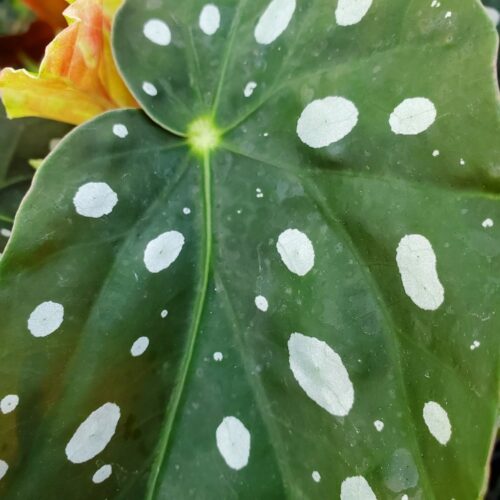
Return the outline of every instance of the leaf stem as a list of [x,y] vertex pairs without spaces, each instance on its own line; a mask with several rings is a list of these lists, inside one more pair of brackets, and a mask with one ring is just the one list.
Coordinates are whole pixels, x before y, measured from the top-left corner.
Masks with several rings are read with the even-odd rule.
[[193,319],[187,341],[186,350],[181,364],[179,377],[167,406],[167,419],[158,444],[156,455],[153,464],[145,495],[145,500],[153,500],[158,486],[158,481],[170,440],[170,438],[187,380],[204,309],[210,276],[212,249],[212,194],[211,183],[210,154],[206,152],[203,158],[202,176],[203,188],[202,200],[204,223],[204,240],[201,267],[202,276],[199,291],[198,298],[195,303]]

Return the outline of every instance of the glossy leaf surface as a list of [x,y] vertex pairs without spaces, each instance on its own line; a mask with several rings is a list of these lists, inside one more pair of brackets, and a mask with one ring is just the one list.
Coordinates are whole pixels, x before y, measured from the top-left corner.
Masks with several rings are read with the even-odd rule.
[[[498,412],[498,320],[500,248],[496,221],[500,221],[498,155],[499,112],[492,65],[497,34],[478,3],[455,1],[452,13],[426,2],[374,2],[357,24],[342,26],[360,12],[340,10],[325,0],[299,2],[279,36],[265,26],[254,32],[268,2],[218,1],[219,27],[214,12],[199,22],[204,3],[128,0],[117,17],[113,42],[118,65],[144,111],[111,111],[72,132],[37,172],[35,183],[17,218],[12,239],[0,263],[3,358],[2,391],[20,396],[15,410],[3,416],[1,457],[10,467],[0,483],[5,498],[57,497],[70,498],[327,498],[398,498],[467,500],[480,497]],[[95,424],[93,440],[84,438],[87,416]],[[98,469],[103,477],[111,465],[111,475],[96,485],[91,479]],[[323,101],[312,115],[302,113],[318,98]],[[291,0],[279,2],[279,13],[290,12]],[[309,147],[332,136],[338,139],[323,147]],[[417,110],[397,107],[412,97]],[[432,102],[436,116],[420,107]]]

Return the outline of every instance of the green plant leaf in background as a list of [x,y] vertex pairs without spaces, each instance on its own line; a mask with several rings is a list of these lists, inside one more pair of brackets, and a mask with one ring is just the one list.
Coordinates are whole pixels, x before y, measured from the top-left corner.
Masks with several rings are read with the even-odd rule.
[[476,499],[484,491],[487,461],[495,430],[499,385],[497,308],[500,298],[499,110],[492,66],[497,35],[479,2],[372,1],[219,0],[216,5],[193,0],[181,2],[127,0],[117,17],[114,33],[115,56],[126,81],[145,111],[112,111],[80,127],[64,139],[37,172],[34,184],[18,213],[12,237],[0,263],[1,365],[1,493],[4,498],[211,498]]
[[19,0],[0,0],[0,36],[21,34],[27,31],[31,23],[34,19],[33,13]]
[[33,174],[33,168],[29,165],[30,160],[44,158],[55,145],[56,141],[60,139],[72,128],[65,124],[41,119],[24,119],[12,121],[6,118],[4,108],[0,102],[0,253],[3,249],[11,232],[13,220],[22,198],[29,188]]

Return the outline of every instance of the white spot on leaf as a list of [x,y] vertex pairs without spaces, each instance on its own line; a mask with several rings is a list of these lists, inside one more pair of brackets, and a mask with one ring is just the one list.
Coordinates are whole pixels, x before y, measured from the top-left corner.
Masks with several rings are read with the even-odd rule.
[[169,267],[178,257],[182,249],[185,242],[184,236],[179,231],[169,231],[160,235],[147,244],[144,254],[144,262],[147,269],[152,273],[157,273]]
[[162,46],[166,46],[170,44],[171,38],[171,34],[170,30],[168,26],[164,21],[157,19],[151,19],[145,23],[143,30],[144,36],[149,40],[155,44]]
[[486,218],[482,223],[482,227],[485,228],[489,228],[493,227],[494,223],[492,219],[490,218]]
[[250,452],[251,440],[250,432],[239,419],[233,416],[228,416],[223,419],[216,431],[216,441],[218,449],[223,458],[228,466],[235,470],[239,470],[243,468],[248,464]]
[[220,26],[220,12],[217,6],[210,4],[206,4],[203,8],[200,14],[199,19],[199,25],[201,30],[206,34],[210,36],[216,33]]
[[296,6],[296,0],[272,0],[260,18],[256,26],[254,33],[255,38],[258,43],[266,45],[271,43],[279,37],[287,28],[293,16]]
[[127,137],[128,133],[128,131],[127,127],[123,124],[117,124],[113,125],[113,134],[120,138],[124,138]]
[[380,420],[376,420],[374,423],[375,429],[379,432],[381,432],[382,431],[384,427],[384,423]]
[[90,218],[99,218],[105,215],[109,215],[117,204],[118,200],[117,194],[112,190],[108,184],[101,182],[90,182],[81,186],[78,190],[73,199],[73,203],[78,214]]
[[11,230],[5,228],[1,228],[3,229],[0,229],[0,233],[3,237],[8,238],[10,237],[12,233]]
[[289,363],[293,374],[300,386],[313,401],[334,416],[347,416],[354,404],[354,389],[348,373],[340,357],[328,344],[313,337],[307,337],[300,333],[293,333],[288,341]]
[[425,310],[435,310],[444,302],[444,289],[439,279],[436,268],[436,256],[429,240],[422,235],[415,234],[404,236],[398,244],[396,259],[405,292],[417,306]]
[[93,458],[103,451],[109,443],[115,433],[118,422],[120,418],[120,408],[114,403],[107,402],[89,415],[80,425],[68,443],[65,450],[66,455],[69,461],[76,464],[85,462]]
[[28,329],[34,337],[45,337],[56,331],[62,324],[64,317],[64,308],[61,304],[50,301],[42,303],[35,308],[30,315],[28,321]]
[[363,476],[356,476],[347,478],[341,483],[341,489],[340,500],[377,500],[375,494],[366,480]]
[[191,213],[191,209],[188,207],[184,207],[183,210],[182,209],[184,215],[189,215]]
[[323,99],[314,100],[305,107],[297,123],[297,133],[301,141],[312,148],[318,148],[325,147],[340,140],[350,133],[356,125],[358,121],[358,111],[355,105],[346,98],[337,96],[331,96]]
[[108,464],[106,464],[99,468],[94,474],[92,478],[92,481],[96,484],[102,483],[103,482],[109,478],[112,473],[112,466]]
[[223,354],[220,352],[214,352],[213,357],[214,361],[219,362],[223,360]]
[[390,115],[389,122],[391,129],[395,134],[408,135],[416,135],[421,133],[428,129],[434,122],[437,116],[437,112],[433,102],[426,98],[420,97],[406,99],[399,104]]
[[372,4],[373,0],[339,0],[336,8],[335,15],[337,24],[341,26],[350,26],[359,23],[367,13]]
[[440,152],[439,150],[434,150],[432,154],[433,157],[435,157],[439,156]]
[[280,233],[276,246],[278,252],[284,264],[291,272],[300,276],[304,276],[313,268],[315,260],[315,255],[313,246],[306,234],[296,229],[288,229]]
[[496,8],[489,6],[484,6],[485,9],[488,16],[494,25],[496,26],[499,24],[500,20],[500,13]]
[[145,336],[141,336],[134,342],[130,350],[132,356],[135,357],[141,356],[147,349],[149,345],[149,338]]
[[317,471],[313,471],[312,474],[312,479],[317,483],[321,481],[321,476],[319,472]]
[[268,302],[265,296],[260,295],[255,297],[255,304],[258,309],[263,312],[266,312],[268,309]]
[[480,348],[480,342],[476,340],[474,340],[472,344],[470,346],[470,350],[474,350],[478,348],[479,346]]
[[19,401],[19,397],[16,395],[11,394],[4,397],[0,402],[0,410],[3,414],[7,414],[15,410],[18,405]]
[[431,401],[426,403],[425,404],[423,410],[423,418],[430,432],[439,443],[443,445],[447,444],[451,437],[452,430],[448,415],[442,406],[435,402]]
[[250,97],[253,93],[257,86],[257,83],[253,81],[251,81],[246,84],[246,85],[243,92],[245,97]]
[[3,478],[7,472],[9,467],[7,463],[3,460],[0,460],[0,480],[3,479]]
[[163,319],[167,317],[168,314],[168,310],[164,309],[166,310],[162,310],[161,313],[161,318],[163,318]]
[[143,91],[148,95],[152,97],[156,96],[158,93],[158,91],[155,85],[149,82],[144,82],[142,86]]

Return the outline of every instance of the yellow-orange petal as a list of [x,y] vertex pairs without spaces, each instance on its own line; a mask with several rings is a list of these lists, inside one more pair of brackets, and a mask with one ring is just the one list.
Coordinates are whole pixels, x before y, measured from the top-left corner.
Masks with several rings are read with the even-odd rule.
[[110,37],[112,18],[122,0],[77,0],[66,9],[65,14],[69,24],[48,46],[38,75],[7,69],[0,73],[0,88],[9,117],[36,116],[48,118],[73,124],[79,124],[107,110],[124,107],[137,107],[137,103],[128,90],[117,70],[111,52]]

